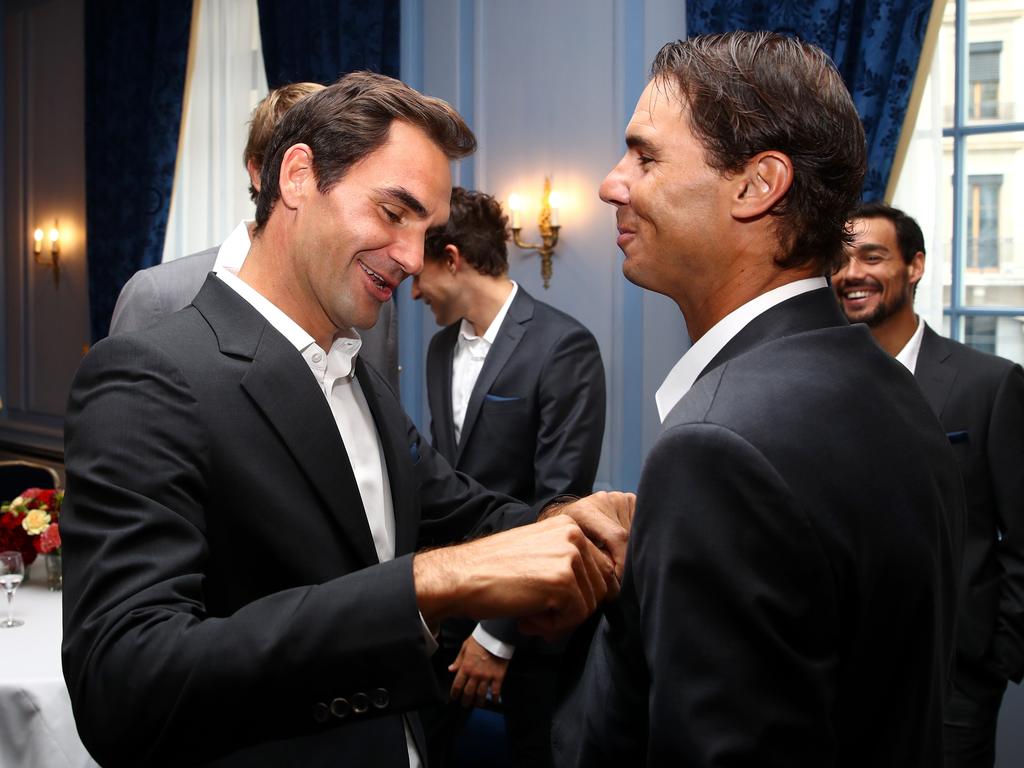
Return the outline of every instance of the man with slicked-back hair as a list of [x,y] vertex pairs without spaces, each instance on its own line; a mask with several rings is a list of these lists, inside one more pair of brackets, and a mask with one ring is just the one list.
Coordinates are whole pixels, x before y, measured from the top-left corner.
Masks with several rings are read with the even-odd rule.
[[942,707],[951,660],[964,501],[950,444],[908,372],[876,345],[866,327],[848,325],[827,282],[851,237],[845,223],[859,196],[867,159],[860,119],[837,71],[820,48],[768,32],[735,32],[668,44],[660,51],[626,132],[627,152],[601,184],[600,197],[615,207],[625,278],[676,301],[693,342],[655,395],[663,430],[644,463],[620,600],[605,609],[581,676],[560,716],[554,735],[558,766],[684,766],[688,768],[935,768],[942,760]]

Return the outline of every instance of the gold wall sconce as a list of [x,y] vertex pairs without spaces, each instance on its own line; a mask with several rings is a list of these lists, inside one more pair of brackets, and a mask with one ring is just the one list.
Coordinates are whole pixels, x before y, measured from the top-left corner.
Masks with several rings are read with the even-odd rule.
[[[55,218],[53,225],[47,234],[42,228],[36,228],[33,234],[33,253],[35,263],[53,268],[55,285],[59,283],[60,261],[60,232],[58,222]],[[44,240],[48,233],[49,247],[44,250]],[[46,256],[43,251],[48,252]]]
[[521,221],[522,199],[518,193],[510,194],[508,206],[511,211],[511,226],[514,244],[521,249],[537,251],[541,258],[541,272],[544,288],[548,290],[552,272],[552,257],[559,238],[560,225],[558,216],[560,201],[560,197],[557,191],[551,191],[550,177],[545,177],[543,192],[538,220],[538,228],[542,240],[540,244],[526,243],[521,238]]

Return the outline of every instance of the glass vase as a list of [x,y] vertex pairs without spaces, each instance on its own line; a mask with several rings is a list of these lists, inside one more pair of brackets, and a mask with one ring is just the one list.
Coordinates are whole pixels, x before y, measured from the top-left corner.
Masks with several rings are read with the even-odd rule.
[[62,564],[62,555],[57,553],[43,555],[46,568],[46,576],[47,586],[50,591],[57,591],[61,590],[63,585]]

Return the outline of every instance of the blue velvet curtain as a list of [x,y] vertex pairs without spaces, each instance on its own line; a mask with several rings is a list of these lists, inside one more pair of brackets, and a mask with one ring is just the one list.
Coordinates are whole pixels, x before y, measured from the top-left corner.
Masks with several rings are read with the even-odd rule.
[[687,29],[690,36],[741,29],[752,30],[766,29],[793,35],[817,45],[830,54],[847,85],[863,121],[868,145],[868,171],[863,190],[864,200],[881,200],[884,195],[918,65],[933,0],[706,0],[686,0]]
[[328,84],[334,82],[342,73],[366,69],[398,77],[400,62],[400,0],[259,0],[258,5],[262,45],[268,84],[271,89],[293,82],[306,81]]
[[93,341],[107,335],[111,314],[121,287],[136,270],[160,263],[172,191],[185,82],[193,0],[85,0],[86,101],[85,110],[88,265],[91,328]]

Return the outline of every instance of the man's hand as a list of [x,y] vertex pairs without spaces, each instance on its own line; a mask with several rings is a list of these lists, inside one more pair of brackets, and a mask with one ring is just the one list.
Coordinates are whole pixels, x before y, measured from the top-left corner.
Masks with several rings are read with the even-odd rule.
[[560,515],[566,515],[572,517],[587,535],[592,540],[612,558],[617,579],[621,582],[629,536],[635,509],[635,494],[619,492],[599,492],[571,503],[551,506],[541,513],[540,519],[545,519]]
[[596,547],[570,515],[558,515],[542,521],[455,546],[420,552],[413,559],[413,574],[418,608],[429,626],[448,616],[465,616],[477,619],[496,617],[520,617],[522,630],[551,637],[577,626],[590,615],[609,592],[617,595],[618,583],[611,558]]
[[510,660],[494,656],[471,636],[464,642],[455,661],[448,667],[449,671],[456,673],[450,693],[453,700],[461,701],[463,707],[484,706],[486,702],[486,694],[490,689],[492,701],[497,702],[500,696],[502,685]]

